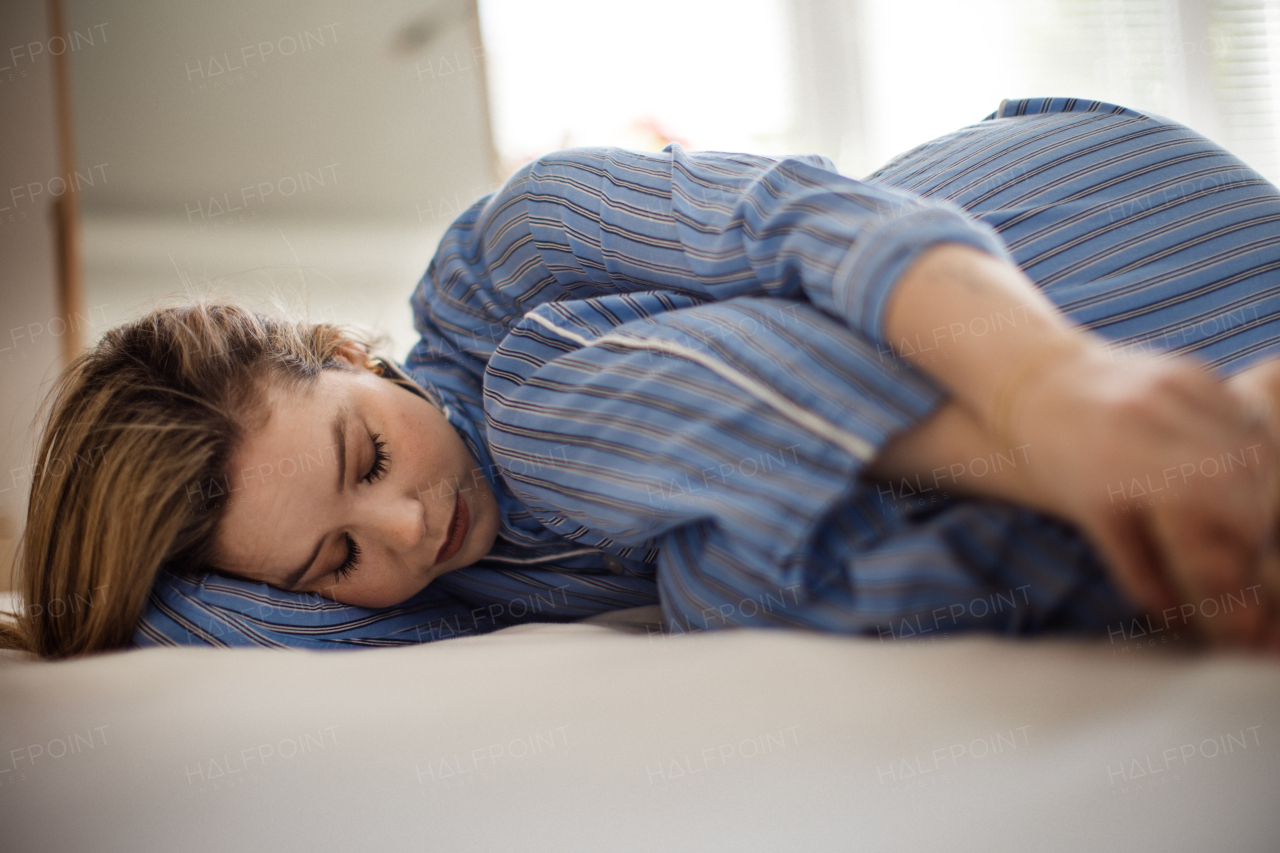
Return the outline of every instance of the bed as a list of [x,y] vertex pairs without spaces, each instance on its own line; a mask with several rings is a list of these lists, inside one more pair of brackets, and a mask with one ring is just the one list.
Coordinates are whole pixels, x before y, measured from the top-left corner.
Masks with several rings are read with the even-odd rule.
[[1127,630],[1107,638],[1015,640],[987,635],[878,639],[760,628],[663,635],[655,607],[616,611],[572,624],[529,624],[422,645],[345,652],[257,649],[153,648],[47,663],[11,653],[0,658],[0,804],[6,851],[310,851],[673,850],[1274,851],[1280,849],[1280,664],[1239,653],[1195,651],[1182,638]]

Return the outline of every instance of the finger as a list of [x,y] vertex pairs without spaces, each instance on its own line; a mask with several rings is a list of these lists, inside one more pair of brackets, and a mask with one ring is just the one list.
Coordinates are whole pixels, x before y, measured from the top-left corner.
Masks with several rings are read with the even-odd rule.
[[1262,650],[1266,656],[1280,660],[1280,625],[1272,629],[1271,638]]
[[1259,587],[1257,598],[1250,599],[1264,609],[1265,628],[1259,646],[1262,652],[1271,656],[1280,657],[1280,551],[1276,547],[1274,534],[1271,543],[1264,555],[1258,577]]
[[1106,521],[1085,531],[1103,558],[1117,587],[1134,603],[1150,612],[1158,612],[1170,607],[1176,607],[1175,589],[1165,576],[1160,564],[1159,550],[1137,519],[1132,516],[1128,520],[1117,522]]
[[[1214,643],[1249,646],[1256,644],[1264,624],[1262,608],[1248,605],[1247,591],[1261,555],[1254,543],[1242,542],[1233,532],[1199,519],[1176,519],[1165,513],[1153,516],[1154,536],[1182,604],[1192,605],[1193,627]],[[1242,600],[1247,603],[1243,606],[1236,604]]]
[[[1256,580],[1264,558],[1275,561],[1273,540],[1276,511],[1271,477],[1265,476],[1264,467],[1256,463],[1246,472],[1237,471],[1218,474],[1219,460],[1208,458],[1214,468],[1199,467],[1204,476],[1193,488],[1181,490],[1176,503],[1162,503],[1155,506],[1150,514],[1153,536],[1180,595],[1198,599],[1240,593]],[[1236,621],[1240,630],[1254,617],[1239,617]]]
[[[1132,488],[1166,492],[1156,513],[1204,517],[1232,531],[1240,540],[1261,542],[1268,523],[1276,515],[1275,450],[1264,423],[1251,418],[1246,398],[1220,386],[1206,376],[1167,373],[1159,377],[1158,391],[1134,401],[1126,417],[1131,421],[1122,432],[1136,441],[1126,442],[1138,452],[1127,467],[1139,475]],[[1170,495],[1179,501],[1167,504]]]
[[1184,493],[1178,503],[1157,505],[1150,514],[1153,538],[1161,544],[1160,553],[1167,562],[1175,582],[1181,592],[1213,595],[1239,590],[1255,580],[1265,551],[1270,545],[1271,527],[1265,515],[1255,505],[1237,510],[1229,503],[1230,492],[1247,492],[1247,484],[1228,489],[1206,488]]
[[1258,647],[1261,652],[1267,655],[1280,658],[1280,613],[1277,613],[1277,609],[1273,606],[1270,611],[1266,627]]
[[1257,577],[1257,581],[1261,588],[1260,595],[1263,600],[1271,602],[1274,607],[1280,602],[1280,548],[1277,544],[1278,540],[1278,531],[1274,527],[1269,540],[1269,546],[1265,549]]
[[1179,506],[1172,508],[1175,513],[1194,511],[1213,524],[1229,531],[1243,542],[1253,543],[1254,550],[1262,548],[1276,513],[1274,479],[1275,460],[1271,458],[1270,448],[1262,447],[1264,436],[1245,434],[1237,436],[1234,444],[1208,444],[1190,462],[1196,466],[1197,476],[1185,491]]
[[[1179,489],[1181,506],[1172,509],[1192,509],[1205,513],[1219,524],[1234,530],[1241,536],[1260,540],[1267,526],[1276,514],[1276,449],[1263,424],[1248,419],[1246,408],[1241,404],[1231,413],[1201,409],[1180,411],[1170,406],[1160,416],[1175,418],[1183,431],[1175,442],[1150,462],[1163,473],[1174,472],[1173,481],[1184,487]],[[1168,478],[1156,477],[1167,484]]]

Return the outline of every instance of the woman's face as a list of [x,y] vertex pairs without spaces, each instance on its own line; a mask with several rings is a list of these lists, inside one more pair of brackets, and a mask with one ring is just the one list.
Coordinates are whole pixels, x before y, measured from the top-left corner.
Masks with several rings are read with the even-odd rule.
[[[268,392],[269,417],[264,427],[251,434],[231,458],[230,493],[226,510],[215,536],[214,565],[229,574],[298,592],[311,591],[343,603],[368,607],[392,606],[413,596],[439,575],[474,563],[488,553],[498,532],[498,504],[481,470],[444,414],[429,402],[364,368],[364,355],[352,347],[340,353],[357,371],[323,370],[312,388],[298,393],[275,389]],[[448,535],[456,508],[463,538],[458,549]]]

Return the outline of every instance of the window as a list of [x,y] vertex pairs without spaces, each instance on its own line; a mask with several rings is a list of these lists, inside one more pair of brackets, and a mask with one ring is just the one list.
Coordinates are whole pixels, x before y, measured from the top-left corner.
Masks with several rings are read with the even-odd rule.
[[1182,121],[1229,148],[1275,183],[1280,173],[1280,0],[912,0],[741,0],[729,6],[716,0],[653,0],[644,4],[604,4],[575,0],[480,0],[498,146],[509,169],[539,153],[572,144],[609,144],[657,150],[674,137],[692,148],[827,154],[846,174],[863,175],[907,148],[990,114],[1004,97],[1074,96],[1115,102]]

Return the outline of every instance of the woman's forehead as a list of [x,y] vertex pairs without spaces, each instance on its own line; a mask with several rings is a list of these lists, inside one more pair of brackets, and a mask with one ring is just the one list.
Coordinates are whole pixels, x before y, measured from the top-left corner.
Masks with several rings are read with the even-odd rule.
[[323,371],[314,382],[273,384],[266,392],[265,418],[256,428],[247,430],[241,444],[232,455],[233,462],[239,457],[256,457],[262,455],[287,455],[327,452],[336,442],[333,427],[337,419],[350,419],[352,408],[350,390],[339,371]]
[[313,527],[324,506],[338,491],[348,463],[355,410],[341,379],[320,383],[302,392],[280,389],[272,394],[266,424],[247,435],[231,456],[225,476],[226,508],[218,529],[216,553],[224,569],[256,571],[272,564],[278,551],[290,558],[304,527]]

